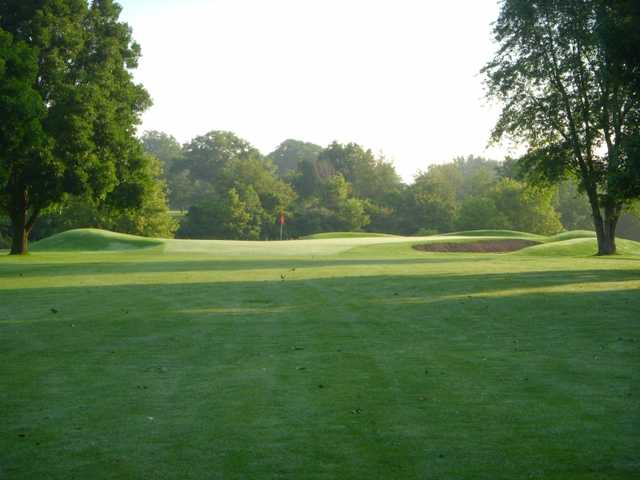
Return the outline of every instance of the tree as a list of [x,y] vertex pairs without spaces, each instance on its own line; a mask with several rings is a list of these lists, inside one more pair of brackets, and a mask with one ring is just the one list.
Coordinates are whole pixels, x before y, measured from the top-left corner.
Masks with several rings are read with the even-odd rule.
[[570,180],[559,183],[556,198],[556,209],[560,216],[561,222],[565,230],[588,229],[592,229],[593,223],[589,202],[584,192],[579,191],[575,182]]
[[166,186],[162,177],[162,167],[158,159],[150,155],[145,155],[144,176],[148,180],[139,183],[143,188],[139,204],[132,208],[115,208],[103,202],[96,202],[90,198],[76,197],[71,197],[55,211],[50,211],[40,216],[33,227],[32,236],[37,239],[71,229],[80,228],[100,228],[118,232],[150,237],[172,238],[179,224],[168,210],[166,195]]
[[183,159],[176,168],[188,170],[192,179],[211,183],[216,182],[222,170],[232,159],[262,158],[261,153],[248,142],[231,132],[223,131],[211,131],[204,135],[196,137],[183,147]]
[[251,207],[250,210],[256,222],[259,226],[258,235],[267,238],[275,238],[279,232],[275,221],[281,211],[286,211],[294,199],[295,194],[291,187],[276,175],[275,168],[271,162],[261,157],[252,157],[250,158],[236,158],[228,162],[221,172],[215,187],[221,191],[226,191],[232,188],[237,189],[242,195],[243,200],[251,206],[257,203],[258,207]]
[[279,175],[284,177],[287,174],[296,170],[301,162],[314,162],[323,148],[312,143],[310,143],[292,139],[288,139],[283,142],[271,153],[267,156],[277,167]]
[[598,242],[598,255],[611,254],[616,252],[615,235],[617,222],[625,206],[640,195],[640,64],[637,43],[640,20],[640,3],[635,0],[503,0],[499,17],[494,28],[494,35],[499,47],[497,54],[484,68],[489,96],[503,102],[503,108],[492,135],[494,142],[506,136],[526,144],[527,152],[523,159],[523,165],[533,182],[554,182],[570,176],[578,177],[580,187],[588,197]]
[[187,215],[180,228],[179,235],[184,238],[203,238],[257,240],[260,236],[260,224],[264,213],[261,208],[258,197],[254,190],[249,187],[242,195],[237,189],[232,188],[220,196],[213,196],[190,208]]
[[505,178],[497,183],[488,194],[498,211],[501,217],[505,219],[504,228],[547,235],[557,233],[563,229],[558,214],[553,206],[554,189],[533,188],[516,180]]
[[462,172],[454,163],[440,165],[431,165],[427,172],[420,172],[415,178],[414,184],[410,188],[412,193],[411,202],[408,207],[412,212],[411,217],[413,218],[415,230],[425,229],[443,232],[448,232],[452,230],[459,205],[459,193],[463,184]]
[[[185,199],[190,201],[189,212],[178,233],[179,237],[200,238],[226,238],[247,239],[272,238],[276,236],[277,228],[275,221],[280,211],[286,210],[295,197],[292,188],[276,175],[276,167],[249,143],[230,132],[212,131],[189,142],[183,148],[184,158],[176,163],[175,171],[181,172],[175,178],[195,186],[198,190],[193,190]],[[181,190],[172,193],[183,195]]]
[[147,91],[133,82],[130,69],[135,68],[140,54],[139,46],[132,41],[130,27],[119,21],[120,7],[110,0],[94,0],[90,5],[84,0],[6,0],[0,4],[0,112],[2,116],[0,127],[0,209],[6,211],[12,222],[12,254],[27,253],[29,234],[38,216],[49,207],[61,202],[69,195],[83,196],[121,208],[138,205],[144,192],[142,173],[144,169],[143,149],[134,135],[140,114],[150,103]]
[[464,199],[461,205],[455,224],[457,230],[494,229],[508,229],[512,227],[506,216],[499,211],[493,199],[488,197],[477,197],[471,196]]
[[342,144],[334,142],[319,154],[317,162],[329,164],[333,173],[340,173],[352,186],[354,196],[361,198],[368,198],[375,201],[380,201],[388,194],[397,190],[401,184],[401,180],[394,167],[382,156],[376,158],[371,150],[367,150],[355,143]]
[[170,177],[170,173],[175,163],[180,161],[183,156],[182,147],[174,137],[163,132],[152,130],[150,131],[145,131],[141,137],[141,139],[145,152],[154,156],[161,162],[163,171],[166,177]]

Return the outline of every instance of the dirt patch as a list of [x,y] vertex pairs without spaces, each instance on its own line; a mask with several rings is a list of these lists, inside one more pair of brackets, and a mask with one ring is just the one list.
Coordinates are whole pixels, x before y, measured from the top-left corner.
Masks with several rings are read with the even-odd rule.
[[413,248],[417,250],[432,252],[465,252],[488,253],[500,253],[516,251],[527,247],[539,244],[539,242],[529,240],[513,239],[507,239],[503,240],[484,240],[472,242],[457,243],[449,242],[414,245]]

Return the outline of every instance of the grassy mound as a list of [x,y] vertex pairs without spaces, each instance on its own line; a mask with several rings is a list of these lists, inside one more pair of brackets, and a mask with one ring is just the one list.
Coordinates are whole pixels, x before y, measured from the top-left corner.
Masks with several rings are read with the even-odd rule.
[[481,230],[472,230],[448,233],[446,234],[442,234],[442,236],[484,237],[497,237],[520,238],[525,238],[542,241],[546,237],[536,234],[510,230],[501,230],[483,229]]
[[[521,255],[547,256],[562,257],[574,257],[593,256],[597,251],[597,242],[595,238],[575,238],[567,240],[551,242],[526,248],[515,254]],[[616,239],[618,254],[623,255],[640,255],[640,242],[630,241],[632,240]]]
[[573,230],[564,232],[548,237],[548,242],[555,242],[568,240],[582,238],[595,238],[595,232],[587,230]]
[[304,239],[324,239],[347,238],[354,238],[377,237],[393,237],[397,235],[381,233],[363,232],[325,232],[302,237]]
[[505,239],[497,239],[469,241],[439,242],[433,242],[424,244],[414,245],[413,248],[420,251],[451,253],[449,252],[484,253],[503,253],[515,251],[538,244],[539,242],[529,240],[510,238]]
[[164,242],[158,239],[154,239],[124,234],[97,229],[76,229],[60,233],[41,240],[32,244],[31,250],[38,252],[73,251],[116,251],[146,248],[160,245]]

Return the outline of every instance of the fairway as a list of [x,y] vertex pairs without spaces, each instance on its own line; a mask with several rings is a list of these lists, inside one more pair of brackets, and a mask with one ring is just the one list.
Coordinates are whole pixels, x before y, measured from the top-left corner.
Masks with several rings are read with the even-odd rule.
[[[520,479],[640,479],[640,333],[640,243],[619,240],[619,256],[595,257],[596,243],[590,232],[570,232],[556,238],[513,232],[467,232],[437,237],[323,235],[320,239],[273,242],[154,240],[90,230],[76,230],[35,244],[29,257],[0,257],[0,478],[5,479]],[[500,238],[533,240],[540,244],[511,253],[444,253],[417,251],[411,246],[432,242],[465,242]]]

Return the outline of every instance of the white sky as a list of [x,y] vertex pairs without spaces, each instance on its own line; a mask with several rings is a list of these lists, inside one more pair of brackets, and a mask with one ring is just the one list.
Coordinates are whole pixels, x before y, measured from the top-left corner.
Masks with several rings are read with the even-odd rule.
[[153,129],[167,132],[183,142],[211,130],[231,130],[267,154],[288,137],[324,145],[336,140],[343,142],[353,141],[388,156],[404,179],[410,181],[418,169],[426,169],[429,164],[446,162],[459,155],[477,154],[502,160],[505,150],[485,147],[498,110],[487,106],[483,96],[482,79],[478,72],[494,52],[489,28],[499,12],[496,0],[118,0],[124,8],[122,18],[132,26],[135,39],[141,44],[143,57],[135,76],[152,95],[154,105],[144,116],[143,130]]

